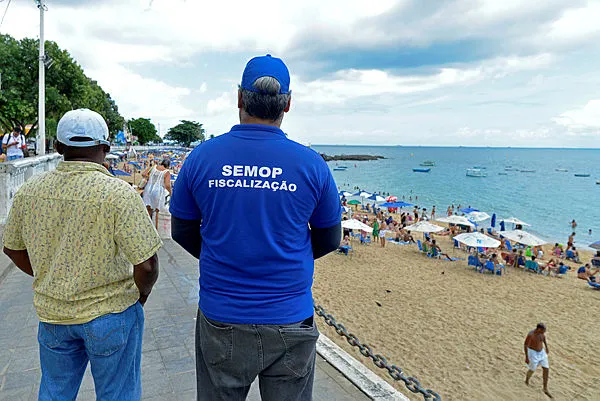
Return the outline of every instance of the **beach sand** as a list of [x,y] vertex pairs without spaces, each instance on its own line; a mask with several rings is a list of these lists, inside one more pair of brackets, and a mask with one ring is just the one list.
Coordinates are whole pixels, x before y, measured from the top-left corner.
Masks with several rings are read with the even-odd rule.
[[[431,259],[418,253],[416,245],[397,245],[388,243],[383,250],[378,244],[362,245],[355,239],[353,257],[332,253],[315,262],[314,299],[362,341],[419,380],[424,387],[434,389],[446,400],[549,400],[542,392],[542,371],[539,367],[528,387],[524,384],[526,369],[523,347],[525,337],[540,321],[547,323],[550,366],[549,390],[556,400],[600,400],[600,346],[597,341],[600,334],[599,291],[592,289],[571,270],[565,278],[548,277],[510,268],[503,277],[479,273],[467,266],[466,253],[452,248],[448,238],[437,236],[438,244],[452,256],[462,257],[463,261],[451,262]],[[394,383],[385,370],[379,369],[318,318],[319,328],[326,335],[372,370],[392,383],[412,400],[423,400],[422,395],[409,393],[402,382]]]

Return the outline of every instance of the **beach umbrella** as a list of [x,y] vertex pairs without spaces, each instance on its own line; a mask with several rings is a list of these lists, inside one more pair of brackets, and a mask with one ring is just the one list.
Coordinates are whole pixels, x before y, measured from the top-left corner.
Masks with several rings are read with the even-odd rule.
[[472,227],[475,227],[475,224],[474,224],[465,217],[463,216],[452,215],[450,216],[446,216],[438,218],[437,221],[447,223],[461,225]]
[[374,194],[366,198],[369,200],[372,200],[376,202],[382,202],[386,200],[385,198],[379,195],[375,194]]
[[427,222],[428,221],[421,221],[406,227],[406,231],[407,230],[414,232],[433,233],[442,231],[446,228]]
[[356,200],[351,200],[347,202],[347,204],[352,205],[360,205],[361,203],[360,201]]
[[142,168],[137,162],[131,161],[127,163],[134,166],[138,169],[141,169]]
[[339,196],[342,197],[347,197],[352,196],[352,193],[345,191],[343,191],[343,190],[339,192]]
[[455,240],[466,245],[470,247],[496,248],[500,246],[501,242],[478,232],[474,232],[472,233],[466,233],[460,234],[454,237]]
[[463,208],[459,210],[463,212],[463,213],[468,214],[474,212],[479,212],[479,210],[474,208],[469,207],[467,208]]
[[117,169],[113,170],[113,172],[114,176],[130,176],[132,175],[124,171]]
[[372,194],[368,192],[364,191],[360,191],[350,195],[352,196],[364,198],[368,198],[368,197],[372,196]]
[[510,240],[524,245],[533,246],[538,246],[546,244],[548,242],[538,237],[537,237],[530,233],[520,230],[513,230],[509,231],[503,231],[502,236]]
[[496,215],[494,212],[491,219],[491,223],[490,224],[492,228],[495,228],[496,222]]
[[589,247],[597,250],[600,250],[600,241],[597,241],[589,245]]
[[476,212],[471,212],[466,215],[466,216],[470,221],[474,222],[478,222],[486,220],[490,218],[490,215],[484,212],[474,211]]
[[119,159],[119,156],[114,154],[108,154],[105,158],[105,159],[110,160],[114,160]]
[[350,219],[348,220],[343,220],[341,224],[343,228],[345,228],[355,230],[359,230],[371,233],[373,230],[373,228],[365,224],[358,220],[354,219]]
[[388,202],[380,204],[379,206],[383,207],[392,208],[400,208],[404,207],[413,206],[412,204],[406,203],[401,201],[399,202]]
[[511,218],[505,219],[502,220],[506,223],[511,223],[517,225],[527,226],[531,226],[531,225],[519,219],[514,217],[509,217]]

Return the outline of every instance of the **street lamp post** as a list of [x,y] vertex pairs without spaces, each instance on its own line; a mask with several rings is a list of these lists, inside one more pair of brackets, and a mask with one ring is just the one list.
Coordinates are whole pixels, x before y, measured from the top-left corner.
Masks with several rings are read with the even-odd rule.
[[38,110],[38,125],[36,145],[38,155],[44,155],[46,150],[45,141],[45,51],[44,28],[44,12],[46,11],[45,0],[37,0],[40,13],[40,26],[39,49],[39,87]]

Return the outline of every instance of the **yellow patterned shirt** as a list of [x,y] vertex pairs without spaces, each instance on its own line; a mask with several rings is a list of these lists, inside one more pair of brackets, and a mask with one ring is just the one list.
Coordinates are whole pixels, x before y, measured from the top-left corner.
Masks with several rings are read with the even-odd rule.
[[34,273],[34,304],[41,322],[60,324],[82,324],[105,314],[122,312],[137,301],[140,295],[133,278],[133,265],[139,264],[153,256],[161,248],[162,242],[150,219],[140,196],[125,182],[111,176],[105,168],[99,164],[86,162],[61,162],[55,171],[32,177],[17,191],[5,228],[3,243],[6,248],[14,250],[27,250]]

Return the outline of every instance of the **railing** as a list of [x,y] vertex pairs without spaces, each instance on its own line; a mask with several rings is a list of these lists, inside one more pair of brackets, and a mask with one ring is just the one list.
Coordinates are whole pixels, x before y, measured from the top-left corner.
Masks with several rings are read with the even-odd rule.
[[0,163],[0,224],[3,224],[8,216],[13,200],[14,196],[23,183],[33,176],[44,172],[54,170],[59,162],[63,157],[56,153],[42,156],[27,158]]

